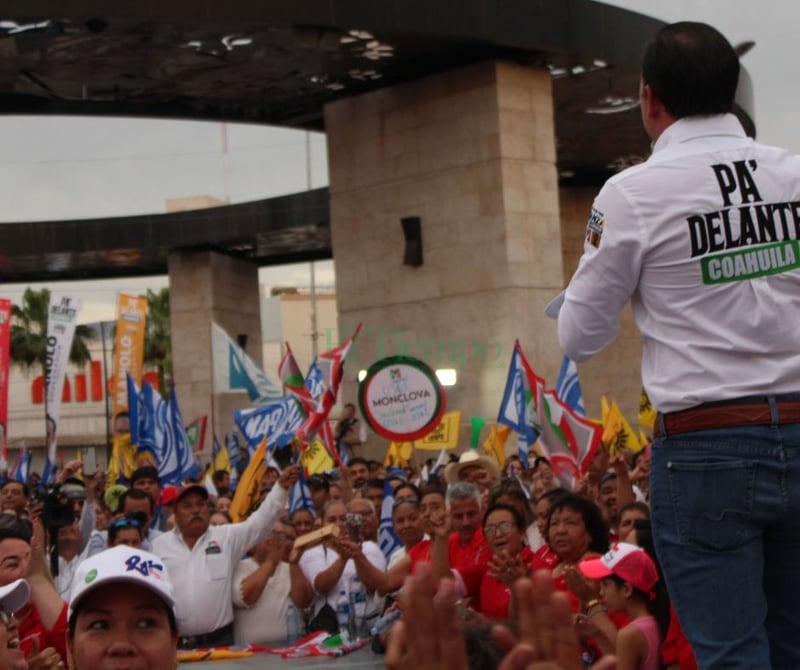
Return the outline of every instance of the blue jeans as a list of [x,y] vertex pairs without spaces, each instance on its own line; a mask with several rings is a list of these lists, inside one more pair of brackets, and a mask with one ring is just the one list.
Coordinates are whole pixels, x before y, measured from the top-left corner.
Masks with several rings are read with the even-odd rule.
[[653,528],[656,548],[672,602],[702,670],[719,667],[728,670],[797,670],[800,666],[800,424],[717,429],[658,437],[653,443],[650,490]]

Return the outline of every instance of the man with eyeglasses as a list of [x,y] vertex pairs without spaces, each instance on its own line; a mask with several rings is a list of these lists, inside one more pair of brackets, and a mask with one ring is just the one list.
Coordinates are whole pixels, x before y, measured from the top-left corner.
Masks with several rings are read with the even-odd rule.
[[297,532],[289,523],[277,522],[274,527],[272,533],[249,550],[249,556],[239,563],[234,574],[232,592],[234,607],[234,637],[237,644],[267,644],[286,640],[289,632],[290,617],[296,617],[291,623],[298,632],[303,626],[301,610],[311,604],[313,593],[310,585],[300,569],[297,561],[289,562]]

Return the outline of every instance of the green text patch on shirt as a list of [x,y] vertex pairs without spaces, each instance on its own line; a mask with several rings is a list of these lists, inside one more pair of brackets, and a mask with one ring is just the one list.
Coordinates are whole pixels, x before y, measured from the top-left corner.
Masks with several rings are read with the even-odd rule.
[[777,243],[744,249],[734,252],[703,258],[701,264],[704,284],[716,284],[743,280],[772,275],[800,268],[800,245],[797,240],[787,240]]

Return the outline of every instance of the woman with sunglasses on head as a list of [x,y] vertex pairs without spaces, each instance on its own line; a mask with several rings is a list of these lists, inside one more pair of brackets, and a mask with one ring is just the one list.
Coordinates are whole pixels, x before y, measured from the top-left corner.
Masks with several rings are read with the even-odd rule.
[[174,596],[166,566],[157,556],[122,544],[84,560],[78,568],[71,593],[68,621],[67,644],[71,670],[175,670],[178,637],[174,606]]
[[146,522],[146,515],[139,513],[133,513],[117,519],[111,523],[108,529],[108,547],[111,548],[120,545],[125,545],[137,549],[141,546],[144,535],[144,529]]

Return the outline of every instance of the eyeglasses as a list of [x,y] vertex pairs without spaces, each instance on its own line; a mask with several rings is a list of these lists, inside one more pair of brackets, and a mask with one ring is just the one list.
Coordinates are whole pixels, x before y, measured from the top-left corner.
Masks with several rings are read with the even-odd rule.
[[498,531],[505,535],[517,527],[512,521],[504,521],[498,524],[488,524],[484,526],[484,535],[488,537],[493,537]]

